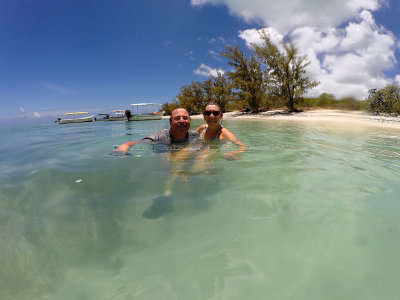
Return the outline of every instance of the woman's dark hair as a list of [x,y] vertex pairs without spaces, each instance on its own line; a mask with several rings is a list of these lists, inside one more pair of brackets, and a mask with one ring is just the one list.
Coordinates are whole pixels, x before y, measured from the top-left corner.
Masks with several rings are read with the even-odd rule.
[[218,105],[218,104],[214,102],[211,102],[207,104],[206,105],[204,108],[203,113],[205,111],[206,107],[211,105],[216,106],[217,106],[220,112],[222,113],[222,111],[220,105]]

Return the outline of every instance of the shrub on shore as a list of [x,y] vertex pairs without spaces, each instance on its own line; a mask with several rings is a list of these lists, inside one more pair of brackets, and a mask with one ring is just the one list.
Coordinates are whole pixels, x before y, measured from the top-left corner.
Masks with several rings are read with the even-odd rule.
[[400,115],[400,86],[395,84],[387,84],[384,88],[380,89],[371,89],[369,92],[369,96],[367,100],[367,105],[368,109],[371,113],[382,114]]
[[341,99],[337,99],[331,94],[327,94],[325,93],[315,98],[304,98],[299,102],[299,107],[304,108],[325,108],[330,109],[353,110],[367,110],[368,105],[366,100],[358,100],[354,98],[350,97],[346,97]]

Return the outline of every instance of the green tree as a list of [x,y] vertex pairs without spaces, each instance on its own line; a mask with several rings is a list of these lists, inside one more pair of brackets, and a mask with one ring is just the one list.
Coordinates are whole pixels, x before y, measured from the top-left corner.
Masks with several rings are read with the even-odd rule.
[[319,83],[312,81],[307,77],[305,75],[305,69],[310,63],[305,56],[299,56],[297,50],[291,41],[282,43],[283,51],[282,51],[274,44],[272,42],[269,35],[264,30],[259,34],[264,44],[260,46],[252,44],[255,53],[258,57],[267,67],[265,71],[268,76],[266,76],[267,85],[270,92],[279,97],[285,98],[287,102],[288,111],[296,111],[295,107],[296,103],[308,89],[316,87]]
[[232,85],[231,84],[229,80],[222,73],[218,72],[217,77],[212,78],[211,94],[212,96],[211,98],[213,102],[217,103],[220,107],[223,113],[224,112],[226,111],[227,104],[233,101]]
[[348,110],[365,110],[365,101],[361,101],[356,99],[352,97],[346,97],[339,99],[337,104],[338,108]]
[[385,88],[379,89],[371,89],[369,92],[369,96],[367,100],[369,104],[369,111],[376,113],[384,113],[400,115],[400,86],[395,84],[387,84]]
[[177,100],[176,99],[171,102],[172,103],[167,102],[162,105],[162,110],[164,111],[165,115],[171,115],[172,111],[180,106]]
[[204,103],[208,103],[213,101],[213,90],[212,92],[213,85],[213,81],[212,76],[211,78],[201,83],[198,83],[199,88],[203,89],[202,90],[203,96],[203,101]]
[[263,73],[259,61],[252,55],[249,60],[240,49],[236,45],[234,48],[227,46],[225,53],[221,54],[231,60],[227,63],[235,69],[233,72],[227,72],[227,75],[230,79],[234,88],[238,90],[238,95],[241,100],[244,100],[253,111],[258,111],[265,97],[265,86]]
[[206,103],[206,100],[203,87],[203,83],[197,82],[192,81],[190,85],[185,85],[181,87],[181,92],[177,96],[178,101],[180,106],[184,108],[190,112],[193,111],[202,111]]
[[333,94],[325,93],[324,93],[319,96],[319,106],[322,107],[326,107],[333,104],[336,100]]

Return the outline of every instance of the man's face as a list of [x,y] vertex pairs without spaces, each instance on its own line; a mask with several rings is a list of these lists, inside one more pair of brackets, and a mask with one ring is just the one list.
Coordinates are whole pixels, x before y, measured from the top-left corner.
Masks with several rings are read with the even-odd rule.
[[190,127],[190,117],[188,112],[184,109],[176,109],[172,112],[170,122],[170,132],[176,137],[185,137]]

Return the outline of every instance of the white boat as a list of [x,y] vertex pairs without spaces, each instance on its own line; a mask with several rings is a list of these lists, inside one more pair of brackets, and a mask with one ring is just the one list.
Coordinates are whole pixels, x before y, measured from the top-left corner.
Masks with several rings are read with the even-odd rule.
[[110,114],[99,113],[101,114],[97,114],[97,116],[93,119],[96,121],[108,121],[109,119]]
[[131,114],[127,120],[134,121],[157,120],[161,120],[164,114],[164,111],[160,111],[162,106],[161,104],[157,103],[134,103],[136,104],[131,104],[132,109]]
[[66,118],[61,118],[59,117],[56,122],[57,122],[60,124],[74,123],[93,122],[94,120],[94,115],[88,115],[87,116],[88,112],[75,112],[71,113],[66,113],[61,116],[66,116]]
[[112,110],[110,114],[108,120],[109,121],[126,121],[127,119],[125,112],[125,110]]

